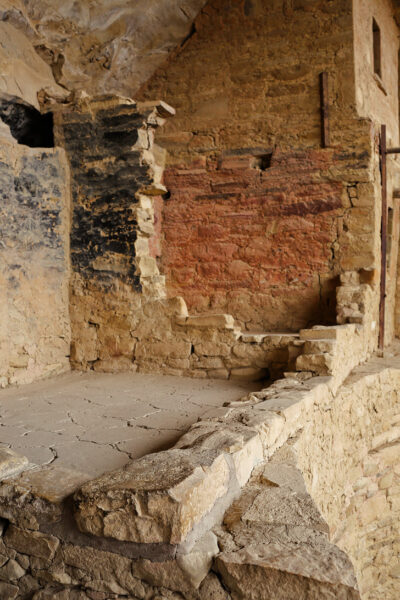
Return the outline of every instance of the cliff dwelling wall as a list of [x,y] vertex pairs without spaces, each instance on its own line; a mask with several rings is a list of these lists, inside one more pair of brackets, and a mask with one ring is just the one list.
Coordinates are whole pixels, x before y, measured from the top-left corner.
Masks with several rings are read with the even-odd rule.
[[69,220],[68,169],[62,150],[46,148],[30,148],[19,144],[11,136],[4,123],[1,128],[0,177],[2,192],[0,202],[0,289],[1,324],[0,339],[0,384],[27,383],[44,376],[69,369],[70,337],[68,289],[69,269]]
[[[395,147],[399,145],[399,126],[398,57],[399,52],[398,27],[393,17],[393,4],[391,0],[384,0],[380,2],[368,2],[364,0],[356,0],[353,4],[355,73],[357,113],[361,116],[369,119],[378,124],[385,124],[387,128],[387,147]],[[399,184],[399,160],[397,155],[389,155],[387,168],[388,202],[387,272],[386,315],[386,329],[390,337],[395,329],[394,319],[395,294],[396,295],[399,207],[396,195]],[[377,203],[381,200],[377,192]]]
[[44,88],[58,95],[59,89],[53,79],[50,67],[41,60],[28,37],[8,23],[0,22],[0,63],[2,75],[0,79],[0,182],[1,187],[0,208],[0,387],[15,383],[27,383],[44,376],[69,369],[70,337],[68,288],[69,272],[69,172],[63,149],[54,149],[51,116],[47,117],[47,124],[41,123],[37,93]]
[[[292,349],[294,338],[245,339],[229,319],[188,322],[185,304],[176,295],[182,295],[192,313],[229,311],[242,329],[297,331],[307,325],[336,322],[335,291],[343,271],[361,271],[361,282],[373,285],[371,327],[377,328],[381,216],[379,162],[380,121],[388,122],[390,144],[397,142],[396,91],[389,89],[391,99],[379,104],[385,81],[396,77],[397,49],[390,3],[380,4],[376,12],[360,1],[352,11],[347,2],[276,2],[267,8],[262,2],[231,3],[225,0],[211,0],[195,22],[192,33],[139,94],[143,103],[113,95],[93,98],[77,94],[74,102],[55,104],[55,145],[66,149],[71,171],[71,277],[68,273],[68,175],[62,164],[62,150],[45,149],[43,161],[51,160],[59,183],[51,193],[59,198],[60,246],[64,247],[61,302],[63,318],[52,319],[46,326],[68,330],[65,285],[69,277],[72,330],[71,360],[74,367],[113,371],[136,368],[170,373],[227,378],[236,370],[248,369],[258,378],[274,363],[278,372],[300,352]],[[393,199],[388,260],[387,343],[393,338],[398,236],[398,207]],[[330,109],[330,144],[321,148],[320,72],[327,72]],[[372,15],[380,24],[382,39],[392,43],[390,52],[382,43],[382,71],[378,82],[371,65],[373,46]],[[46,64],[37,82],[33,77],[28,98],[53,84],[52,98],[61,95]],[[397,174],[396,159],[390,159],[389,190],[394,199]],[[153,142],[157,127],[164,125],[156,140],[169,152],[162,185],[165,152]],[[164,98],[177,108],[177,115],[167,104],[147,102],[147,98]],[[45,359],[46,365],[60,365],[68,355],[63,341],[63,361]],[[357,39],[364,31],[368,40],[357,47]],[[361,105],[357,86],[366,90]],[[28,366],[29,357],[13,361]],[[57,333],[53,339],[69,339],[68,335]],[[36,187],[32,196],[48,193]],[[170,302],[164,302],[166,280]],[[29,158],[41,150],[28,149]],[[219,327],[225,337],[219,344]]]
[[[241,3],[211,0],[196,19],[192,37],[153,75],[138,97],[161,97],[176,108],[177,113],[158,136],[157,141],[168,150],[168,165],[164,178],[170,194],[163,207],[162,267],[166,277],[169,295],[182,294],[191,311],[223,310],[233,314],[240,324],[250,329],[296,330],[314,322],[335,322],[334,290],[339,272],[348,269],[379,269],[380,191],[378,185],[378,115],[358,115],[354,75],[353,16],[349,2],[282,2],[266,3],[256,1]],[[321,128],[319,74],[328,72],[330,108],[330,148],[321,149]],[[387,2],[384,24],[392,18]],[[367,36],[373,25],[364,22]],[[373,105],[380,99],[370,98]]]

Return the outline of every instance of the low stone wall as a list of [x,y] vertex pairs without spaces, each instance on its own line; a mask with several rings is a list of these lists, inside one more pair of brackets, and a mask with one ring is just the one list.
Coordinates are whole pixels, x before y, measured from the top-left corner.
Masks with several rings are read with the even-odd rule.
[[353,483],[351,496],[343,520],[334,537],[335,543],[350,555],[354,564],[363,597],[367,600],[379,598],[397,598],[400,592],[400,549],[399,534],[400,512],[400,470],[399,466],[400,448],[400,416],[398,410],[392,411],[390,402],[389,410],[383,421],[384,430],[373,438],[371,446],[355,470],[358,477]]
[[[367,464],[377,448],[393,457],[395,443],[385,441],[387,421],[396,415],[400,385],[400,363],[397,355],[393,360],[375,359],[356,369],[337,391],[334,376],[305,377],[302,373],[289,374],[266,389],[251,394],[240,403],[212,411],[190,429],[171,450],[150,455],[129,463],[122,469],[86,483],[84,475],[53,468],[26,470],[27,464],[14,458],[13,469],[26,469],[13,478],[4,471],[0,492],[0,514],[11,524],[6,527],[2,547],[7,584],[1,584],[11,598],[23,598],[27,584],[38,590],[36,599],[76,593],[76,597],[101,599],[124,596],[131,598],[216,598],[238,600],[267,598],[257,580],[270,581],[272,594],[284,581],[285,598],[331,598],[333,588],[338,598],[359,598],[351,567],[346,558],[326,536],[327,528],[354,560],[362,594],[364,572],[368,580],[369,598],[373,598],[377,582],[371,583],[371,569],[360,567],[359,551],[353,532],[363,514],[373,519],[385,497],[386,506],[395,510],[396,488],[378,493],[378,499],[369,502],[368,491],[364,499],[368,506],[342,528],[346,516],[351,517],[355,502],[353,485],[358,486],[361,464]],[[245,503],[261,478],[267,478],[279,497],[278,506],[285,507],[281,522],[278,517],[254,539]],[[276,542],[277,525],[286,527],[287,544],[304,544],[302,553],[294,550],[288,563],[282,554],[256,556],[257,549]],[[396,589],[396,565],[390,560],[387,572],[387,590]],[[287,530],[285,510],[301,515],[295,529]],[[279,480],[291,465],[295,467],[294,482]],[[251,596],[246,596],[243,585],[255,575]],[[335,567],[327,573],[324,561],[330,553]],[[306,503],[311,512],[298,511],[296,502]],[[255,497],[261,494],[258,504],[263,507],[265,491],[257,489]],[[300,476],[303,482],[300,497],[296,497]],[[237,514],[239,531],[231,528]],[[3,465],[9,465],[11,458],[3,457]],[[215,534],[223,551],[219,554]],[[287,463],[277,469],[274,462]],[[272,505],[276,506],[277,498],[271,496]],[[285,573],[276,578],[277,571]]]

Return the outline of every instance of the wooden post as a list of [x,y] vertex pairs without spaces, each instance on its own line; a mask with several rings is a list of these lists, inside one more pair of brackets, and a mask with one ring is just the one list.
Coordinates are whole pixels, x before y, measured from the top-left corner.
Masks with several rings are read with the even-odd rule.
[[321,114],[321,144],[324,149],[330,146],[330,138],[329,115],[329,100],[328,73],[323,71],[320,75],[320,92]]
[[380,150],[381,176],[382,198],[381,236],[381,269],[380,292],[379,323],[379,349],[384,350],[385,334],[385,310],[386,288],[386,256],[387,234],[387,153],[386,130],[386,125],[382,125],[381,129]]

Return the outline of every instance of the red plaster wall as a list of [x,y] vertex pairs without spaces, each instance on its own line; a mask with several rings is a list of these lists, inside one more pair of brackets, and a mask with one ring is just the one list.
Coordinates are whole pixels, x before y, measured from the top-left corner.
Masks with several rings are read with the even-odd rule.
[[192,312],[218,309],[230,312],[247,328],[294,330],[314,322],[334,322],[334,244],[338,236],[338,217],[341,213],[343,182],[328,181],[321,175],[333,162],[332,151],[310,149],[292,154],[275,152],[270,167],[263,170],[257,166],[258,158],[248,156],[233,156],[215,160],[202,158],[190,165],[171,167],[165,172],[165,182],[172,196],[164,202],[163,220],[163,265],[171,294],[183,295]]
[[[171,197],[165,200],[162,233],[162,263],[170,295],[181,294],[193,312],[227,311],[249,329],[294,331],[314,323],[331,323],[335,321],[334,289],[344,258],[346,268],[353,268],[356,253],[359,267],[371,263],[371,229],[365,234],[347,237],[342,223],[353,208],[347,195],[346,187],[366,179],[364,171],[369,159],[370,131],[361,130],[355,110],[354,61],[352,3],[347,0],[304,0],[292,2],[285,0],[209,0],[194,23],[191,36],[176,49],[136,95],[137,100],[163,99],[176,109],[176,115],[157,133],[157,143],[167,150],[168,167],[164,178]],[[329,77],[331,149],[321,150],[320,75],[324,70]],[[247,157],[218,160],[221,156],[256,147],[277,149],[270,168],[262,171]]]

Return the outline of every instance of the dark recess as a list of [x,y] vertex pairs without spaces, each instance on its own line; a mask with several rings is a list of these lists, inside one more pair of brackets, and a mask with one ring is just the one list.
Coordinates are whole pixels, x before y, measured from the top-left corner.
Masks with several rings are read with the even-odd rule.
[[42,114],[35,108],[31,105],[18,98],[0,98],[0,119],[9,126],[11,134],[20,144],[32,147],[50,148],[54,147],[53,120],[53,115],[51,112]]
[[272,157],[272,152],[266,154],[257,156],[257,160],[256,161],[257,166],[260,170],[264,171],[270,168],[271,167]]

